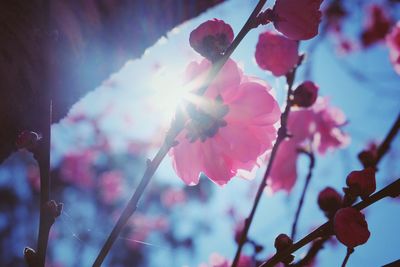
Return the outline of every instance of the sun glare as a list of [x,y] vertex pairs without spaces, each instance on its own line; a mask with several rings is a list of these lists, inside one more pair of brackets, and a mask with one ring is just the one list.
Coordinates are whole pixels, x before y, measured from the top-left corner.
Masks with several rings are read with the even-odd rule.
[[162,114],[163,119],[170,120],[174,114],[178,106],[183,104],[185,100],[186,101],[195,102],[199,102],[200,97],[193,94],[193,91],[199,83],[199,81],[185,82],[183,77],[184,75],[178,71],[170,68],[164,68],[154,73],[151,82],[152,95],[150,100]]

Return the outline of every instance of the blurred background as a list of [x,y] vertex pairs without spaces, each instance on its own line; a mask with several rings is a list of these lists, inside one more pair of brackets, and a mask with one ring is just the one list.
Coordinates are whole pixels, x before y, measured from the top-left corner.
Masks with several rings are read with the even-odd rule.
[[[74,104],[66,116],[52,126],[51,156],[52,178],[51,198],[64,203],[63,212],[52,227],[48,251],[48,267],[90,266],[144,171],[147,159],[152,157],[161,143],[173,115],[174,108],[182,92],[179,87],[185,67],[192,61],[202,59],[189,47],[189,33],[201,23],[212,18],[221,19],[230,24],[236,35],[258,1],[231,0],[220,4],[172,29],[144,52],[138,60],[133,56]],[[331,104],[343,110],[348,122],[342,129],[351,136],[351,143],[345,148],[317,155],[314,173],[298,225],[299,238],[326,221],[317,204],[317,194],[328,185],[341,191],[348,173],[362,168],[356,155],[371,144],[380,142],[389,130],[400,110],[400,78],[391,65],[384,37],[399,18],[400,3],[396,1],[325,1],[323,5],[324,15],[319,37],[301,43],[301,51],[309,53],[296,78],[296,84],[310,78],[320,86],[320,95],[328,97]],[[261,166],[253,180],[235,178],[222,189],[204,176],[198,185],[187,187],[173,171],[171,160],[167,156],[146,191],[135,216],[131,219],[109,254],[103,266],[196,266],[209,263],[210,256],[216,253],[231,260],[236,250],[235,232],[248,214],[265,166]],[[35,247],[38,223],[39,169],[31,153],[21,150],[10,155],[0,166],[0,266],[24,266],[22,252],[25,246]],[[290,232],[308,166],[308,159],[301,157],[297,164],[298,176],[295,188],[290,192],[264,193],[249,235],[252,242],[245,246],[244,254],[261,261],[276,252],[273,243],[277,234]],[[400,219],[400,202],[398,198],[384,200],[364,210],[372,236],[366,244],[357,248],[349,260],[349,266],[380,266],[398,259],[400,254],[398,243]],[[271,85],[279,103],[283,104],[285,97],[285,79],[275,77],[257,67],[254,56],[258,35],[273,26],[262,26],[248,34],[232,56],[247,74],[259,77]],[[377,176],[377,189],[381,188],[400,177],[400,138],[396,138],[389,152],[381,162]],[[313,263],[317,266],[339,266],[345,255],[345,247],[333,239],[325,247]],[[307,251],[305,247],[294,255],[301,256]],[[179,3],[172,3],[170,9],[179,8]],[[273,1],[268,1],[267,6],[273,6]]]

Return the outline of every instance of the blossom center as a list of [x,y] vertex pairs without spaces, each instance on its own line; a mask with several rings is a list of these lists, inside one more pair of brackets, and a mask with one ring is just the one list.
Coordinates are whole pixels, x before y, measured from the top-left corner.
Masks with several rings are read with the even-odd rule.
[[225,51],[226,49],[230,44],[230,42],[226,34],[220,33],[221,34],[213,35],[208,35],[203,38],[202,43],[201,49],[203,50],[202,52],[208,56],[210,60],[215,60],[219,58]]
[[222,99],[219,95],[215,100],[210,100],[197,106],[190,102],[187,106],[187,111],[190,118],[186,126],[187,132],[186,137],[190,142],[194,142],[199,139],[203,142],[208,138],[215,136],[219,129],[227,125],[226,121],[223,119],[229,110],[228,106],[223,104]]

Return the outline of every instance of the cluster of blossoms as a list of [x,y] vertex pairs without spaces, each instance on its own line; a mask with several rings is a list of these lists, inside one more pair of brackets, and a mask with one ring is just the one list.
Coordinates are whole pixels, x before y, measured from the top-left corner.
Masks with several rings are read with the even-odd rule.
[[352,207],[351,206],[359,196],[364,200],[368,198],[376,189],[375,167],[368,167],[360,171],[352,171],[347,177],[346,182],[348,187],[344,188],[345,194],[343,198],[335,189],[328,187],[321,191],[318,197],[318,203],[321,209],[329,219],[333,219],[334,232],[338,240],[352,250],[355,247],[366,243],[370,235],[365,217],[360,211]]
[[[178,143],[170,152],[174,167],[178,175],[186,184],[193,185],[198,183],[200,172],[204,174],[217,184],[221,185],[225,184],[242,170],[251,171],[257,164],[257,159],[271,147],[276,138],[276,129],[274,124],[278,122],[280,115],[280,110],[277,103],[269,92],[271,88],[265,83],[244,74],[233,60],[229,59],[210,86],[204,96],[195,96],[193,100],[188,100],[185,109],[187,119],[185,128],[176,139]],[[319,10],[322,0],[304,1],[278,0],[274,7],[261,13],[258,18],[259,25],[273,22],[276,29],[286,36],[268,32],[260,36],[260,41],[257,46],[256,59],[262,68],[270,70],[277,76],[283,75],[290,71],[299,62],[298,49],[298,40],[307,40],[317,35],[321,14]],[[220,59],[233,40],[234,35],[231,26],[220,20],[214,19],[203,23],[190,34],[190,45],[200,54],[206,58],[201,62],[192,62],[188,67],[186,73],[187,78],[195,84],[202,81],[210,70],[213,63]],[[307,89],[300,95],[309,93]]]
[[291,138],[284,141],[280,146],[271,173],[271,187],[273,191],[284,189],[289,192],[294,185],[297,177],[296,164],[299,153],[299,149],[315,150],[322,154],[330,150],[346,146],[349,142],[349,136],[342,131],[341,127],[345,124],[346,120],[345,116],[341,110],[335,107],[329,106],[329,101],[325,98],[320,97],[313,106],[303,109],[297,109],[291,112],[288,122],[288,128]]

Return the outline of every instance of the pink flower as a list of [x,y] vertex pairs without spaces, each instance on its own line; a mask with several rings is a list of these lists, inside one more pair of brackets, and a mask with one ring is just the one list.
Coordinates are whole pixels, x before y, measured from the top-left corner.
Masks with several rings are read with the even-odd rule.
[[297,65],[299,59],[298,50],[298,42],[288,39],[282,35],[276,33],[271,31],[267,31],[259,35],[258,42],[256,48],[255,57],[256,61],[260,68],[270,71],[276,76],[285,75]]
[[293,94],[293,101],[294,105],[296,105],[300,107],[309,107],[313,105],[317,99],[319,87],[314,83],[311,81],[305,81],[296,88]]
[[[314,117],[309,128],[310,132],[310,139],[313,139],[314,144],[317,148],[319,153],[323,154],[327,151],[333,149],[346,147],[349,144],[350,140],[349,136],[342,131],[341,127],[345,125],[346,121],[346,118],[342,110],[336,107],[330,106],[328,100],[325,98],[320,98],[312,108],[312,112],[314,115]],[[315,127],[313,130],[313,125]]]
[[392,23],[391,19],[388,16],[383,8],[377,5],[372,5],[369,9],[369,16],[364,30],[361,35],[361,40],[364,47],[367,47],[380,41],[384,39],[391,27]]
[[311,144],[318,152],[322,154],[329,150],[340,148],[345,146],[349,143],[349,139],[348,135],[342,132],[341,128],[344,124],[346,120],[345,116],[341,110],[335,107],[331,107],[326,99],[322,98],[318,98],[316,103],[311,107],[307,109],[294,110],[290,113],[288,123],[288,129],[292,137],[288,140],[286,140],[280,144],[271,172],[269,181],[272,191],[283,190],[290,192],[296,181],[297,176],[296,165],[298,154],[297,150],[307,144]]
[[203,23],[191,32],[189,40],[191,47],[198,53],[212,61],[218,59],[225,51],[229,46],[234,38],[234,34],[232,29],[230,25],[221,20],[213,19],[214,20],[209,20]]
[[[234,61],[229,60],[207,91],[204,97],[196,97],[188,103],[186,110],[188,117],[185,129],[176,137],[179,144],[170,150],[170,155],[173,160],[173,165],[179,177],[188,185],[193,185],[199,183],[199,174],[202,172],[218,185],[224,185],[240,170],[252,170],[256,163],[259,156],[272,147],[272,143],[276,137],[276,131],[274,124],[279,120],[280,112],[278,104],[268,91],[268,87],[243,75]],[[201,63],[191,63],[188,68],[189,75],[195,83],[195,77],[203,77],[212,65],[204,59]]]
[[400,74],[400,22],[398,22],[393,28],[386,38],[386,42],[389,49],[389,51],[390,59],[394,67],[395,71],[399,74]]
[[298,143],[292,140],[286,140],[281,143],[279,147],[271,170],[269,182],[273,192],[280,190],[285,190],[289,193],[295,184],[297,177],[297,173],[296,164],[298,156],[297,147]]
[[368,229],[368,225],[363,214],[359,211],[351,207],[343,208],[337,211],[334,218],[334,231],[336,236],[338,240],[349,248],[353,248],[359,245],[366,243],[370,236],[370,233]]
[[274,25],[276,29],[290,39],[295,40],[307,40],[315,37],[318,33],[318,27],[321,20],[321,11],[319,10],[322,0],[277,0],[273,8],[274,17]]
[[104,203],[111,204],[113,203],[120,198],[123,192],[123,177],[121,172],[117,171],[110,171],[103,173],[99,178],[100,195]]
[[370,195],[376,190],[376,181],[375,174],[376,170],[372,167],[369,167],[365,169],[360,171],[352,171],[347,177],[347,178],[346,182],[349,187],[350,192],[355,196],[359,196],[363,199],[367,198]]

